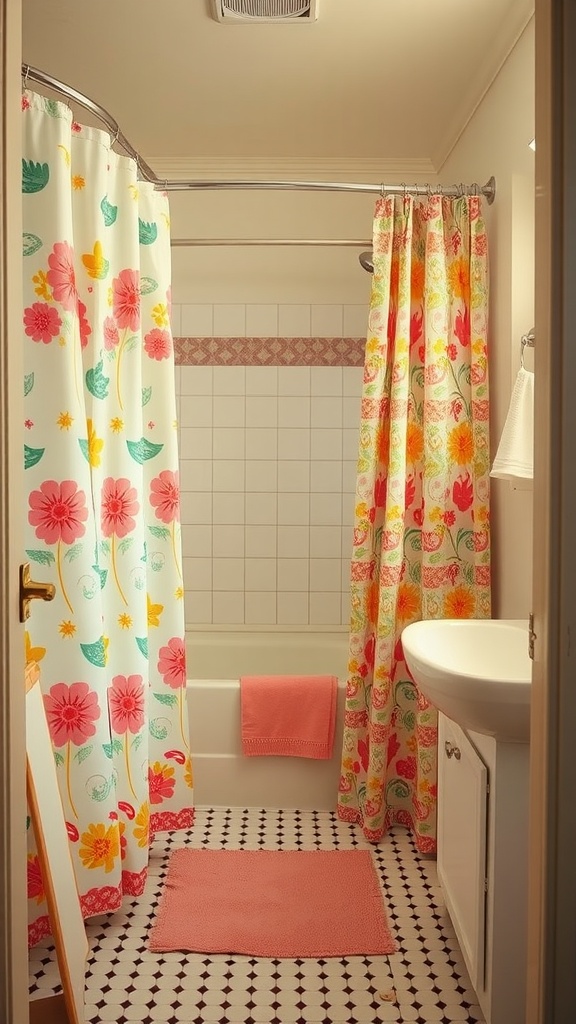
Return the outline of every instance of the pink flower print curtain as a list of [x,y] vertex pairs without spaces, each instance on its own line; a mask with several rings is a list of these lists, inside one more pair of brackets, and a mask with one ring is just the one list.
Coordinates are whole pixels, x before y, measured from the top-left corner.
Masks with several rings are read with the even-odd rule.
[[[167,199],[137,179],[135,163],[112,152],[107,134],[77,125],[64,105],[27,92],[23,100],[24,138],[23,145],[25,429],[27,556],[39,576],[56,584],[56,600],[33,610],[26,630],[27,657],[40,662],[43,695],[84,916],[118,909],[124,893],[140,894],[145,884],[149,842],[157,831],[190,827],[193,818],[192,779],[185,706],[185,651],[173,349],[170,327],[170,243]],[[30,941],[36,942],[48,929],[46,905],[35,853],[29,855]]]
[[377,841],[394,822],[410,827],[421,852],[435,850],[437,716],[412,682],[403,658],[401,632],[408,623],[421,619],[490,616],[489,467],[487,354],[487,243],[479,197],[450,201],[434,195],[421,204],[406,196],[378,200],[374,224],[374,271],[364,373],[351,582],[350,658],[338,810],[341,819],[359,822],[368,840]]

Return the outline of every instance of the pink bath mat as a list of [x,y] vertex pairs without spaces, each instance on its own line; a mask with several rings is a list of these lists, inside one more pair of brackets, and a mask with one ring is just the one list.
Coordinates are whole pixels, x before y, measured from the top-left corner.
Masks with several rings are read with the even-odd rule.
[[179,849],[172,854],[158,913],[150,935],[149,948],[156,952],[183,951],[214,953],[235,953],[268,958],[311,958],[392,953],[396,947],[387,925],[382,897],[370,851],[289,851],[203,850]]

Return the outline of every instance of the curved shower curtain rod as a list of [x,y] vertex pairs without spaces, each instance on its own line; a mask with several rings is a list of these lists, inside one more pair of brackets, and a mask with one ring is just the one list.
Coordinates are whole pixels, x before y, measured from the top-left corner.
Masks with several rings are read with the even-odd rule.
[[[106,109],[80,92],[39,69],[23,63],[22,72],[25,86],[28,81],[34,81],[84,107],[97,117],[111,133],[113,144],[117,144],[135,160],[141,177],[163,191],[188,191],[244,189],[275,189],[371,193],[380,194],[428,195],[435,191],[448,198],[455,198],[467,195],[483,195],[490,205],[495,199],[496,184],[493,175],[483,187],[477,184],[445,186],[440,185],[372,184],[305,181],[210,180],[166,180],[159,178],[125,136],[116,121]],[[363,246],[366,242],[356,243],[346,240],[334,240],[330,243],[326,241],[316,243],[303,241],[299,244],[359,244]],[[180,244],[220,244],[218,240],[187,240],[181,240]],[[232,244],[258,244],[247,240],[226,240]],[[286,240],[275,244],[298,244],[298,240]],[[274,240],[262,240],[262,244],[274,244]]]

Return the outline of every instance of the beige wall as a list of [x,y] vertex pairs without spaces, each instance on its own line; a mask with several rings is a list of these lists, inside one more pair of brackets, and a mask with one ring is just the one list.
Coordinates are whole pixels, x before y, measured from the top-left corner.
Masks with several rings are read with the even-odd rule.
[[[490,245],[491,289],[490,309],[491,407],[492,452],[495,453],[508,408],[512,387],[519,365],[521,336],[534,325],[534,154],[528,146],[534,135],[534,24],[531,20],[441,171],[441,181],[484,181],[494,174],[497,184],[496,201],[486,212]],[[506,481],[497,479],[492,482],[493,564],[493,614],[497,617],[527,617],[531,606],[532,557],[532,484],[519,488]],[[531,352],[526,358],[526,367],[533,368]]]

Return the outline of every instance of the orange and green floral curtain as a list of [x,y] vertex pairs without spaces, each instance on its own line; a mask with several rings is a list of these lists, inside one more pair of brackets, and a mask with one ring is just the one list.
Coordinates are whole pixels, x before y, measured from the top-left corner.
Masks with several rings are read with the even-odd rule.
[[403,657],[401,634],[407,624],[418,619],[488,617],[490,611],[489,464],[487,342],[488,271],[486,234],[479,196],[449,200],[435,194],[422,202],[407,196],[391,196],[377,201],[373,241],[374,270],[364,372],[351,582],[350,658],[338,809],[340,818],[360,823],[368,840],[378,841],[393,823],[412,829],[418,849],[426,853],[435,850],[436,815],[437,715],[412,682]]
[[[173,345],[170,324],[170,240],[167,198],[137,179],[136,163],[113,152],[106,133],[76,124],[67,106],[28,92],[23,96],[23,325],[25,416],[26,549],[35,577],[55,583],[57,597],[49,604],[35,603],[26,629],[27,657],[40,663],[43,695],[82,910],[85,917],[118,909],[124,894],[140,895],[146,880],[149,842],[157,831],[190,827],[193,818],[191,768],[185,706],[186,675]],[[36,856],[31,848],[29,864],[30,943],[48,932],[47,908]]]

